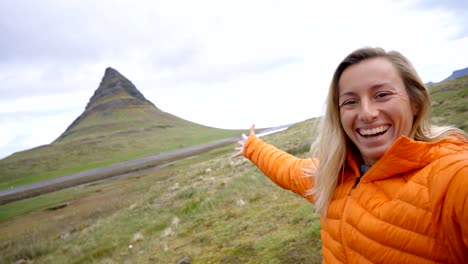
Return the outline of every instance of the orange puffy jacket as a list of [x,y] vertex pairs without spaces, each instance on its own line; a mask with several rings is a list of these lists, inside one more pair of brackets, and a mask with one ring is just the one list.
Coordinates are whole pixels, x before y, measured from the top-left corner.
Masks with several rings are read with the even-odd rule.
[[[354,158],[349,154],[343,178],[339,179],[338,183],[327,211],[327,220],[321,220],[321,231],[323,263],[468,263],[468,143],[454,139],[447,139],[432,143],[417,141],[402,136],[392,146],[361,178],[360,183],[353,187],[360,173]],[[259,167],[261,171],[277,184],[302,196],[313,202],[312,196],[305,196],[305,192],[313,187],[313,178],[303,176],[303,168],[311,166],[312,159],[299,159],[264,142],[255,136],[250,136],[245,145],[243,155]]]

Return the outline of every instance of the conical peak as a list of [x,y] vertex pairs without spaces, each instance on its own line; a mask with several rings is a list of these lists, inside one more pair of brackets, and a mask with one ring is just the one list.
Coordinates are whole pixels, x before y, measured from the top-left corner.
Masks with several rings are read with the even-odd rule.
[[124,78],[126,78],[122,75],[116,70],[111,67],[107,67],[105,71],[104,78],[103,76],[103,81],[107,79],[111,79],[120,77]]
[[110,67],[105,69],[105,73],[99,86],[91,98],[86,107],[86,111],[102,103],[99,102],[109,101],[109,99],[113,100],[122,99],[122,94],[125,94],[125,97],[136,99],[138,104],[144,103],[148,103],[153,104],[146,99],[130,81],[116,70]]
[[[105,116],[110,116],[108,115],[118,108],[121,110],[126,109],[144,108],[150,112],[155,110],[160,111],[154,104],[145,98],[131,82],[116,70],[110,67],[105,69],[105,73],[98,88],[90,99],[84,111],[67,129],[57,140],[61,140],[71,134],[73,129],[78,126],[83,122],[86,122],[87,117],[96,114],[104,116],[103,123],[106,119]],[[128,110],[130,114],[133,110]]]
[[105,75],[106,74],[118,73],[119,72],[111,67],[107,67],[105,71]]
[[116,70],[110,67],[108,67],[105,71],[104,75],[101,81],[100,85],[97,90],[114,90],[122,89],[129,93],[130,94],[140,98],[144,98],[143,96],[131,82],[125,77]]

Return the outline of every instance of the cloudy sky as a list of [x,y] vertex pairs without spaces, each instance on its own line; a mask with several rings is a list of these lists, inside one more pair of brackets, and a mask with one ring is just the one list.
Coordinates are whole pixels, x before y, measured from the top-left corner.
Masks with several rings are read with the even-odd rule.
[[389,50],[398,50],[410,59],[425,82],[437,82],[447,77],[455,70],[468,67],[468,1],[420,1],[416,0],[360,1],[335,0],[329,1],[282,1],[278,0],[194,1],[145,1],[87,0],[73,1],[51,0],[5,0],[0,3],[0,158],[16,152],[52,142],[83,112],[88,101],[100,83],[106,67],[111,66],[132,81],[141,92],[161,110],[200,124],[221,128],[248,128],[254,122],[258,127],[275,126],[296,122],[320,115],[331,75],[339,62],[352,50],[365,46],[379,46]]

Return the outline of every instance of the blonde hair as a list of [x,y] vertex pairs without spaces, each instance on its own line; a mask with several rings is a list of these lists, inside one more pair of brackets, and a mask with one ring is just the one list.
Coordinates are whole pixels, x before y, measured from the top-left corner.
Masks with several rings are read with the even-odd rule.
[[324,117],[320,118],[318,129],[319,132],[312,145],[311,150],[311,154],[314,160],[318,160],[319,164],[315,164],[315,169],[306,172],[310,175],[313,175],[315,183],[313,189],[307,193],[313,194],[315,199],[315,208],[322,216],[325,220],[328,206],[337,185],[338,181],[342,176],[347,165],[347,159],[348,151],[356,148],[347,136],[342,128],[338,101],[339,87],[339,81],[342,74],[348,67],[368,59],[375,58],[384,58],[390,61],[398,71],[403,81],[410,100],[417,107],[418,112],[414,119],[412,129],[409,136],[415,140],[430,142],[438,140],[454,134],[461,134],[463,139],[467,140],[466,134],[459,129],[449,126],[436,126],[431,123],[431,102],[429,93],[427,88],[418,75],[410,61],[400,53],[395,51],[386,52],[383,48],[361,48],[351,53],[340,63],[335,71],[330,85],[325,107]]

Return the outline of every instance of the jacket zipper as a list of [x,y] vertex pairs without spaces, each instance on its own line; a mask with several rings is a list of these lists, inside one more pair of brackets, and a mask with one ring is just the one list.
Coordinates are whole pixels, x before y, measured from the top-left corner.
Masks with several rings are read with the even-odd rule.
[[347,196],[343,212],[341,227],[342,241],[343,249],[345,254],[346,262],[348,257],[346,253],[346,247],[347,249],[346,241],[344,235],[344,228],[346,216],[345,217],[347,210],[348,204],[351,194],[351,193],[356,187],[359,183],[361,179],[362,175],[361,173],[356,179],[354,183],[348,193],[348,198]]
[[362,164],[360,168],[360,173],[358,177],[356,179],[351,189],[352,190],[356,188],[356,187],[359,183],[362,177],[370,168],[371,167],[365,164]]
[[356,187],[359,183],[362,177],[362,175],[361,175],[357,177],[351,189],[351,190],[356,188]]

